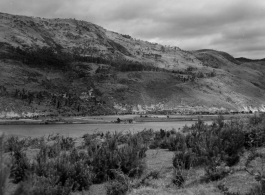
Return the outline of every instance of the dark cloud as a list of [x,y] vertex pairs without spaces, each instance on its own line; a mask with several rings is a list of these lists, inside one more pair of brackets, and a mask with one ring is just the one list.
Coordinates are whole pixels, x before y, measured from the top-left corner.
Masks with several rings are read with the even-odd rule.
[[253,58],[265,58],[265,35],[264,31],[265,23],[265,2],[262,0],[249,1],[251,0],[199,0],[118,0],[44,0],[0,0],[0,11],[15,14],[27,15],[54,18],[73,18],[80,19],[92,22],[102,26],[107,29],[125,34],[129,34],[134,37],[160,43],[167,45],[174,45],[184,49],[190,50],[206,48],[226,51],[237,57],[242,56]]

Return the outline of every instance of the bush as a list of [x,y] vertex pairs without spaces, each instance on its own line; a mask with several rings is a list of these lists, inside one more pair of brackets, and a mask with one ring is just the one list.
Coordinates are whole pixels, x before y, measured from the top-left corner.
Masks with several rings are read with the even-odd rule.
[[20,186],[16,193],[19,194],[70,194],[71,191],[77,191],[88,190],[93,182],[98,183],[106,181],[113,180],[111,191],[115,193],[118,191],[125,191],[128,189],[121,189],[123,186],[115,173],[116,170],[128,178],[142,175],[145,165],[145,154],[147,147],[146,141],[150,140],[151,131],[145,131],[140,133],[134,134],[129,133],[125,134],[120,133],[101,135],[88,135],[84,136],[84,141],[86,145],[86,151],[79,151],[74,147],[72,138],[65,138],[58,135],[50,135],[47,140],[53,144],[47,145],[41,142],[40,149],[34,160],[30,163],[25,154],[18,150],[17,144],[23,148],[37,141],[31,142],[31,139],[18,140],[17,138],[13,138],[8,141],[6,146],[8,151],[12,151],[13,158],[10,177],[12,178],[14,183],[19,183]]
[[106,187],[107,191],[107,195],[125,195],[128,190],[128,186],[127,186],[122,182],[115,180],[110,182],[109,182]]
[[26,179],[28,170],[29,170],[29,164],[28,160],[25,155],[25,154],[18,150],[17,152],[16,150],[12,156],[12,162],[10,174],[10,178],[12,179],[12,182],[16,184]]
[[175,154],[173,158],[173,165],[174,167],[179,169],[179,168],[183,167],[185,169],[190,169],[194,164],[195,166],[195,156],[192,152],[184,150],[180,151],[175,152]]
[[89,134],[85,134],[85,136],[84,134],[82,138],[84,138],[84,144],[85,146],[89,146],[93,143],[95,138],[96,138],[96,136],[94,133],[93,135]]
[[209,159],[218,157],[229,166],[232,166],[239,161],[239,155],[242,150],[244,146],[244,139],[243,124],[239,121],[231,121],[228,123],[224,123],[220,120],[210,126],[204,125],[202,121],[201,124],[196,124],[191,133],[186,136],[186,144],[188,148],[191,148],[192,152],[194,152],[198,161],[204,161],[205,164]]
[[48,160],[45,156],[39,155],[37,162],[33,164],[31,169],[32,169],[35,174],[39,177],[48,177],[46,178],[53,176],[57,177],[56,185],[65,186],[71,184],[72,188],[73,191],[78,190],[78,191],[85,190],[89,189],[89,187],[92,183],[93,174],[90,169],[85,160],[81,157],[77,158],[79,154],[77,154],[77,151],[74,151],[69,154],[64,153],[57,158],[53,160]]
[[249,126],[249,129],[246,131],[245,136],[245,142],[244,146],[247,148],[256,147],[260,147],[264,145],[265,141],[265,136],[264,125],[262,124],[258,124],[254,126]]
[[12,152],[20,150],[24,148],[30,147],[33,148],[40,148],[44,143],[44,137],[36,138],[26,138],[20,139],[16,136],[12,136],[8,138],[7,138],[4,143],[4,151],[7,152]]
[[159,148],[160,144],[161,143],[157,141],[153,141],[151,144],[150,142],[149,149],[155,149]]
[[172,182],[179,187],[181,187],[184,183],[186,180],[186,179],[183,174],[183,171],[180,169],[175,169],[173,175],[174,173],[173,177]]
[[41,177],[34,175],[28,181],[21,183],[14,193],[14,195],[60,195],[70,195],[72,187],[70,182],[65,185],[66,186],[58,185],[56,184],[57,180],[57,177],[53,176],[47,177]]
[[9,168],[4,162],[3,158],[4,148],[3,149],[4,136],[1,132],[0,134],[0,194],[4,194],[5,189],[6,187],[7,179],[9,175]]
[[219,158],[213,158],[208,164],[205,168],[206,174],[206,180],[214,181],[219,180],[223,178],[227,175],[228,175],[230,171],[229,167],[224,165]]
[[173,136],[170,136],[167,140],[167,146],[170,151],[174,151],[185,150],[186,148],[186,146],[185,135],[181,133],[177,133]]
[[[9,167],[5,166],[4,164],[0,164],[0,194],[4,194],[4,192],[7,186],[6,183],[7,185],[7,181],[9,174]],[[0,161],[1,163],[1,159]]]
[[143,142],[143,143],[147,144],[151,142],[153,138],[154,134],[154,131],[151,129],[148,130],[144,129],[144,130],[137,133],[136,136],[138,136],[142,138]]
[[96,174],[94,182],[99,183],[105,181],[109,178],[114,180],[114,176],[112,170],[117,169],[121,170],[123,173],[128,175],[132,177],[139,175],[142,173],[145,166],[144,159],[147,148],[143,143],[142,138],[135,135],[130,135],[127,144],[122,145],[118,146],[118,139],[116,139],[115,134],[111,137],[101,144],[103,145],[99,147],[97,145],[93,146],[91,145],[88,149],[88,165],[92,167],[93,172]]
[[75,143],[74,144],[74,139],[70,137],[64,137],[62,136],[60,140],[60,144],[61,148],[65,150],[69,150],[73,148]]
[[[176,175],[176,183],[178,180],[182,181],[182,176],[178,173],[181,167],[183,169],[188,169],[192,166],[205,165],[206,176],[207,180],[216,180],[221,179],[227,175],[229,171],[229,167],[235,165],[239,160],[240,154],[244,146],[245,141],[244,137],[243,126],[243,122],[236,120],[232,120],[226,123],[223,121],[223,117],[219,117],[212,125],[206,125],[203,121],[199,120],[196,124],[189,128],[189,130],[186,129],[186,134],[177,133],[175,137],[170,137],[168,140],[168,146],[170,150],[176,151],[173,160],[173,165],[178,171]],[[180,182],[178,185],[182,184]]]
[[4,152],[12,152],[17,151],[23,148],[24,146],[24,142],[23,140],[19,140],[19,138],[14,136],[10,136],[12,137],[7,138],[5,142],[4,143]]
[[125,195],[128,190],[129,192],[130,186],[130,184],[129,179],[127,175],[125,175],[120,171],[113,170],[113,172],[115,176],[115,180],[110,181],[106,186],[107,194],[108,195]]
[[223,160],[226,161],[226,162],[228,166],[232,166],[238,162],[239,160],[239,154],[244,146],[245,141],[244,138],[243,126],[240,122],[236,121],[232,121],[226,125],[225,128],[223,128],[220,134],[221,142],[221,150],[226,154],[223,156]]

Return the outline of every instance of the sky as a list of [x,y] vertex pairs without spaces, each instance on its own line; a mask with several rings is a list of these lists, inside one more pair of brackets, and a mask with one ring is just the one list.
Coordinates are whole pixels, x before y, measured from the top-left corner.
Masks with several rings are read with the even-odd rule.
[[91,22],[101,26],[108,30],[130,35],[134,38],[155,42],[165,45],[177,46],[184,50],[213,49],[220,51],[224,51],[235,57],[245,57],[255,59],[265,58],[265,0],[0,0],[0,12],[20,15],[35,16],[49,18],[74,18]]

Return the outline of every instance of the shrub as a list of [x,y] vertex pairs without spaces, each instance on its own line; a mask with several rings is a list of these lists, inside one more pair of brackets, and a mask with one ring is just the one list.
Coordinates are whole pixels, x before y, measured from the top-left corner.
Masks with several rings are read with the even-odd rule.
[[[79,151],[73,147],[73,139],[62,137],[58,135],[53,136],[49,136],[47,140],[52,142],[53,145],[47,145],[43,143],[40,145],[40,149],[34,160],[30,163],[24,153],[16,147],[12,147],[18,143],[24,146],[33,142],[22,141],[13,137],[8,143],[12,152],[13,158],[10,177],[12,178],[14,183],[19,183],[20,186],[16,193],[19,194],[68,194],[72,191],[77,191],[88,190],[90,186],[93,182],[100,183],[110,179],[114,179],[112,186],[119,186],[116,171],[120,171],[125,177],[135,177],[141,175],[145,167],[145,153],[147,149],[147,145],[144,140],[148,140],[152,133],[146,131],[138,134],[124,134],[120,133],[101,135],[86,135],[84,139],[86,143],[87,151]],[[103,140],[91,138],[101,136]],[[66,151],[61,151],[62,147]],[[115,191],[113,187],[111,191]]]
[[254,126],[260,124],[264,121],[264,117],[265,115],[263,114],[262,114],[259,116],[258,116],[255,114],[254,116],[249,118],[249,122],[247,123],[251,126]]
[[57,158],[53,160],[48,160],[44,158],[46,157],[42,158],[44,159],[38,158],[36,163],[32,165],[32,169],[35,174],[39,177],[47,177],[56,176],[57,178],[56,184],[61,186],[65,186],[69,184],[70,183],[73,191],[77,190],[81,191],[82,190],[87,190],[92,183],[93,174],[90,169],[90,168],[86,163],[84,159],[80,158],[76,162],[77,158],[72,158],[74,155],[78,157],[78,154],[73,154],[76,152],[71,152],[73,153],[67,154],[66,153],[61,155]]
[[4,149],[3,144],[4,140],[4,136],[0,131],[0,194],[4,194],[4,193],[6,186],[7,179],[9,174],[9,170],[7,166],[4,164],[3,159],[3,155]]
[[228,175],[230,171],[229,167],[222,164],[220,159],[216,158],[215,158],[205,167],[206,175],[206,180],[214,181],[219,180],[223,178],[227,175]]
[[160,142],[159,147],[162,149],[169,149],[168,144],[168,140],[166,139],[164,139]]
[[130,184],[128,176],[123,174],[121,171],[113,170],[113,172],[115,176],[115,180],[109,181],[106,186],[107,194],[108,195],[125,195],[128,190],[129,192],[130,186]]
[[243,125],[240,122],[236,121],[232,121],[226,125],[225,128],[223,128],[220,134],[221,144],[221,152],[222,150],[225,154],[225,156],[223,156],[223,160],[225,160],[228,166],[232,166],[238,162],[239,160],[239,154],[242,149],[244,145],[245,140],[244,139]]
[[142,138],[143,142],[143,143],[147,144],[151,142],[153,138],[154,134],[154,131],[152,129],[146,130],[148,129],[144,129],[144,130],[137,133],[136,136],[138,136]]
[[183,169],[188,169],[192,166],[205,165],[206,178],[213,181],[216,180],[221,179],[226,176],[229,172],[229,166],[235,165],[239,160],[239,156],[244,146],[245,140],[243,129],[243,122],[236,120],[232,120],[226,123],[224,122],[223,117],[218,117],[218,119],[211,125],[204,124],[204,122],[200,120],[187,130],[185,131],[189,133],[183,134],[176,134],[176,137],[170,138],[168,142],[170,150],[174,150],[176,151],[175,155],[173,159],[173,166],[178,170],[175,176],[181,178],[178,180],[182,181],[181,176],[179,173],[180,167]]
[[244,146],[247,148],[254,147],[262,147],[265,142],[265,136],[264,125],[262,124],[258,124],[254,126],[251,126],[247,127],[249,128],[245,133],[245,142]]
[[121,170],[124,174],[128,174],[129,176],[133,177],[142,173],[145,164],[144,162],[145,152],[147,149],[146,145],[143,142],[142,138],[135,135],[130,135],[127,144],[122,145],[118,146],[118,141],[115,136],[109,137],[106,141],[102,143],[102,146],[98,147],[98,145],[91,145],[88,149],[88,157],[87,161],[88,165],[92,167],[93,172],[96,173],[94,182],[98,183],[99,182],[106,181],[108,178],[113,179],[114,177],[112,170],[117,169]]
[[85,136],[84,134],[82,138],[84,139],[84,145],[86,146],[90,146],[90,145],[96,137],[93,133],[93,135],[89,134],[85,134]]
[[[217,185],[217,187],[221,192],[222,190],[223,194],[228,195],[240,195],[240,193],[238,192],[230,192],[228,188],[223,184],[222,185],[221,183]],[[249,194],[245,194],[248,195],[257,195],[259,194],[251,193]]]
[[[160,130],[160,131],[155,132],[151,131],[149,135],[150,140],[146,143],[150,143],[149,146],[150,149],[154,149],[159,148],[164,149],[168,149],[172,151],[174,151],[178,149],[178,147],[179,146],[181,146],[181,142],[180,144],[181,138],[181,133],[177,133],[174,129],[168,131],[161,129]],[[178,145],[177,147],[177,143]]]
[[40,148],[44,143],[44,137],[38,138],[26,138],[20,139],[16,136],[12,136],[8,138],[7,138],[4,143],[4,151],[7,152],[12,152],[20,150],[24,148],[30,147],[35,148]]
[[22,183],[19,186],[16,190],[14,194],[15,195],[60,195],[70,195],[72,187],[70,182],[65,185],[66,186],[58,185],[56,184],[57,180],[57,177],[53,176],[47,177],[41,177],[34,175],[29,179],[29,180]]
[[114,181],[110,181],[107,185],[106,187],[107,191],[107,195],[125,195],[128,190],[128,186],[127,186],[122,182],[115,180]]
[[27,141],[25,145],[27,147],[36,148],[40,148],[43,144],[44,146],[45,141],[44,137],[39,137],[41,138],[30,138],[26,139]]
[[[263,153],[259,152],[258,152],[254,149],[255,150],[251,150],[251,152],[247,159],[245,163],[245,171],[246,171],[251,175],[255,177],[256,181],[258,181],[260,184],[260,188],[259,190],[260,194],[264,194],[265,192],[265,180],[264,163],[265,155]],[[252,161],[256,159],[256,158],[260,158],[261,160],[261,166],[257,167],[252,167],[249,171],[249,166]]]
[[193,127],[193,131],[186,136],[186,141],[187,147],[191,149],[196,155],[197,160],[205,163],[209,162],[209,159],[219,157],[223,161],[229,166],[231,166],[238,162],[239,158],[239,154],[244,146],[244,139],[243,124],[239,121],[232,121],[228,123],[224,123],[220,120],[209,126],[205,126],[201,121],[201,124],[197,124]]
[[179,151],[175,152],[175,154],[173,158],[173,166],[176,168],[184,167],[184,169],[190,169],[195,163],[195,156],[191,151],[181,150],[183,151]]
[[177,151],[186,149],[186,146],[185,135],[184,135],[181,133],[177,133],[173,136],[170,136],[167,140],[167,146],[170,151]]
[[63,137],[63,135],[60,139],[60,142],[59,140],[61,148],[65,150],[69,150],[73,148],[75,143],[74,144],[74,139],[70,137]]
[[12,162],[10,174],[10,178],[12,179],[12,182],[16,184],[26,179],[27,173],[29,169],[29,163],[27,158],[24,153],[22,153],[19,149],[17,152],[16,150],[12,156]]
[[180,169],[175,169],[173,173],[173,177],[172,182],[179,187],[181,187],[184,183],[186,180],[186,178],[185,178],[182,170]]
[[39,152],[36,157],[37,161],[40,161],[47,162],[45,161],[49,158],[53,158],[57,157],[60,153],[61,152],[61,148],[59,144],[55,144],[50,146],[48,145],[42,145]]
[[161,143],[157,141],[153,141],[151,144],[150,142],[149,149],[155,149],[159,148],[160,144]]
[[0,164],[0,194],[4,194],[5,188],[6,190],[6,185],[9,174],[9,168],[6,166],[2,164]]
[[23,148],[24,147],[24,143],[22,139],[22,141],[20,140],[19,139],[19,138],[15,136],[10,136],[12,137],[7,138],[5,142],[4,143],[4,151],[6,152],[10,152],[17,151]]

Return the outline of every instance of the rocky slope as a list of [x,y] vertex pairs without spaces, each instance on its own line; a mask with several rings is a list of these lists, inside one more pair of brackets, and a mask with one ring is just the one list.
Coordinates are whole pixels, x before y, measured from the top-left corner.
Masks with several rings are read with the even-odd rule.
[[[135,39],[129,36],[109,31],[97,25],[84,21],[80,21],[73,19],[49,19],[34,17],[19,16],[0,13],[0,105],[0,116],[6,116],[44,114],[109,114],[119,112],[175,112],[206,111],[246,111],[265,110],[265,80],[263,76],[265,72],[265,61],[257,61],[236,59],[226,53],[212,50],[184,51],[177,47],[166,46]],[[46,65],[52,61],[40,63],[36,61],[28,63],[32,58],[25,54],[21,55],[22,51],[32,51],[47,47],[52,49],[52,56],[57,59],[63,52],[69,59],[69,69],[55,69]],[[19,53],[19,58],[12,56],[13,53]],[[85,58],[96,59],[95,61],[84,60]],[[22,50],[15,50],[18,46]],[[80,57],[75,59],[76,54]]]

